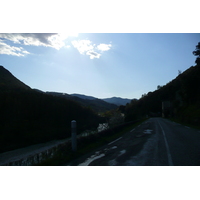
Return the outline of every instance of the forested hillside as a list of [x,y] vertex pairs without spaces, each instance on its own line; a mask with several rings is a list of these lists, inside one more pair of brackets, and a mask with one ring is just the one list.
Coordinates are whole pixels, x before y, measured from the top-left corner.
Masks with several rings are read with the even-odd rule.
[[126,121],[133,120],[147,116],[158,116],[169,117],[177,119],[181,122],[186,123],[197,126],[200,125],[200,65],[199,61],[200,55],[200,42],[196,47],[196,51],[193,52],[194,55],[198,56],[196,59],[196,66],[192,66],[184,72],[179,74],[176,78],[168,83],[164,86],[158,86],[157,90],[144,95],[138,100],[132,100],[130,104],[125,107]]
[[23,83],[15,77],[6,69],[2,66],[0,66],[0,91],[3,92],[1,91],[16,90],[26,90],[31,89],[31,88]]
[[76,120],[78,127],[78,133],[87,129],[96,129],[101,118],[89,108],[86,108],[73,101],[39,92],[30,88],[17,79],[9,72],[1,66],[0,69],[0,85],[1,83],[0,92],[0,152],[6,151],[21,147],[56,139],[63,139],[71,136],[71,120]]
[[[45,93],[50,94],[54,96],[58,96],[64,98],[74,101],[80,104],[85,107],[91,108],[93,110],[98,113],[101,113],[110,110],[116,109],[118,106],[111,103],[109,103],[97,98],[85,96],[85,95],[74,94],[70,95],[65,93],[51,92],[47,92]],[[85,97],[87,98],[82,98]]]
[[126,99],[128,98],[124,99],[119,97],[113,97],[111,98],[104,98],[103,100],[107,102],[115,104],[119,106],[122,105],[127,105],[125,104],[130,103],[131,99]]

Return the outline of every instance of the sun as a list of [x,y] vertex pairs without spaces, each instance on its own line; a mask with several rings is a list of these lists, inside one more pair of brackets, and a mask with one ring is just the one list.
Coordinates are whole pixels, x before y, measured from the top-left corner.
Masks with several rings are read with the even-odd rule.
[[68,32],[66,33],[59,33],[60,38],[63,40],[67,39],[69,37],[78,37],[78,33],[74,32]]

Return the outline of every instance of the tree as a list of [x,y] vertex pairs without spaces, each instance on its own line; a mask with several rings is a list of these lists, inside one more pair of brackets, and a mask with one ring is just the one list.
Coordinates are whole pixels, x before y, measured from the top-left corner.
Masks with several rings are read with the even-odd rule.
[[198,65],[200,65],[200,41],[197,46],[196,44],[196,50],[194,51],[193,52],[194,55],[197,56],[195,63]]
[[145,93],[143,94],[142,94],[141,98],[143,98],[148,95]]
[[112,127],[120,124],[124,122],[124,114],[123,114],[118,111],[113,111],[112,115],[109,120],[109,127]]
[[161,87],[159,84],[157,87],[157,89],[158,91]]

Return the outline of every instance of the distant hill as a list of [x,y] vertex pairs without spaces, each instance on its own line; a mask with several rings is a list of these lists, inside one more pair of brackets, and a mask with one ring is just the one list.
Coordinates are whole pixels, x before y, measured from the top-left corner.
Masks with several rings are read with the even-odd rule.
[[122,105],[126,105],[126,104],[131,102],[132,99],[123,98],[117,97],[113,97],[111,98],[107,98],[101,99],[109,103],[111,103],[119,106]]
[[193,125],[200,126],[200,66],[196,65],[197,66],[192,66],[180,74],[174,79],[165,85],[160,87],[156,90],[143,95],[138,101],[133,101],[128,105],[126,106],[125,111],[126,121],[134,120],[140,118],[147,116],[153,116],[151,117],[162,116],[168,118],[173,118],[181,122]]
[[27,146],[34,144],[46,142],[52,140],[63,139],[71,136],[71,121],[76,120],[78,125],[77,130],[78,134],[86,130],[96,129],[103,119],[92,110],[72,100],[58,96],[47,94],[36,89],[32,89],[13,76],[8,70],[1,66],[0,69],[0,152],[3,152]]
[[26,89],[27,90],[31,89],[31,88],[19,80],[14,76],[6,69],[2,66],[0,66],[0,91],[5,90],[11,90],[15,89],[16,91],[16,89],[21,90],[22,88],[22,90]]
[[[122,105],[126,105],[126,104],[131,102],[132,99],[124,98],[116,97],[112,97],[110,98],[106,98],[100,99],[108,103],[117,105],[118,106]],[[82,99],[87,99],[92,100],[99,99],[97,98],[92,96],[88,96],[81,94],[72,94],[70,95],[78,97]]]
[[81,104],[82,106],[87,107],[92,109],[96,112],[104,112],[110,110],[116,109],[118,106],[114,104],[107,102],[104,101],[100,99],[90,96],[88,96],[80,94],[72,94],[70,95],[65,93],[51,92],[45,92],[48,94],[55,95],[53,96],[58,96],[64,98],[69,99]]
[[78,97],[82,99],[87,99],[91,100],[98,99],[92,96],[88,96],[81,94],[69,94],[72,96]]

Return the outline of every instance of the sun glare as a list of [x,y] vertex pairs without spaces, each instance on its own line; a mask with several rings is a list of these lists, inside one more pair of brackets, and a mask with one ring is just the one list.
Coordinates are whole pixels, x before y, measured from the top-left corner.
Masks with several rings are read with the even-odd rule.
[[66,33],[59,33],[60,36],[62,40],[64,40],[68,38],[69,37],[78,37],[78,33],[73,32],[70,32]]

